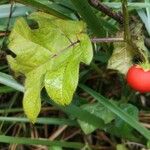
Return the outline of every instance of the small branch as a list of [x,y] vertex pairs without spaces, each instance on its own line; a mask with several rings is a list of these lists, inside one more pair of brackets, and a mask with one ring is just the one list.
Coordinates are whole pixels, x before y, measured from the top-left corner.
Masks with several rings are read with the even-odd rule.
[[102,12],[110,17],[114,19],[121,24],[123,24],[124,20],[124,19],[121,13],[117,13],[112,11],[111,8],[110,8],[107,6],[103,4],[98,0],[89,0],[90,5],[94,7],[96,9]]
[[106,42],[104,43],[117,42],[124,42],[124,39],[122,38],[93,38],[92,37],[91,42],[95,43],[99,43]]
[[53,141],[54,140],[68,127],[69,126],[65,125],[60,127],[49,137],[49,140]]
[[150,124],[148,123],[141,123],[144,127],[150,129]]
[[3,32],[0,32],[0,37],[3,37],[9,35],[9,30],[7,33]]

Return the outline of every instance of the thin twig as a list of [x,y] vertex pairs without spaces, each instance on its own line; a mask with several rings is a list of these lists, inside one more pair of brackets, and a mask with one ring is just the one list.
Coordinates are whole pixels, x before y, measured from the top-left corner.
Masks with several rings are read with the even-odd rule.
[[150,124],[146,123],[141,123],[144,127],[150,129]]
[[66,141],[72,138],[78,134],[81,133],[81,129],[78,130],[74,132],[68,136],[62,139],[65,141]]
[[8,35],[9,34],[9,30],[7,33],[3,32],[0,32],[0,37],[3,37]]
[[91,42],[95,43],[99,43],[103,42],[107,43],[114,42],[124,42],[124,39],[122,38],[93,38],[92,37]]
[[55,131],[49,138],[49,140],[53,141],[55,139],[69,126],[65,125],[60,127],[59,126],[58,130]]
[[102,12],[110,17],[114,19],[121,24],[123,24],[124,20],[124,19],[121,13],[117,13],[112,11],[112,9],[107,6],[103,4],[98,0],[89,0],[90,5],[97,9],[98,10]]

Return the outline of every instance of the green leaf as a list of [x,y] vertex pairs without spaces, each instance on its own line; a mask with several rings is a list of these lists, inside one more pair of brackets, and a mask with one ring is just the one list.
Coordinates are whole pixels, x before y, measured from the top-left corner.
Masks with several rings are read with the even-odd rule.
[[[146,11],[142,9],[138,9],[137,12],[145,26],[146,29],[149,35],[150,35],[150,26],[149,28],[150,20],[150,7],[146,7]],[[145,0],[145,4],[146,6],[150,4],[150,1],[149,0]]]
[[81,128],[85,134],[89,134],[96,130],[97,128],[97,127],[91,124],[90,124],[87,122],[80,120],[78,120],[78,122]]
[[[110,111],[105,107],[102,105],[98,103],[94,103],[96,104],[87,104],[82,106],[82,109],[88,111],[98,117],[102,119],[106,125],[107,124],[109,123],[114,119],[115,119],[116,116]],[[79,123],[81,127],[85,134],[88,134],[92,132],[96,129],[97,129],[97,127],[86,122],[81,120],[78,120]]]
[[131,27],[134,28],[134,41],[133,41],[136,46],[138,49],[138,54],[147,59],[149,56],[149,52],[146,46],[145,45],[144,40],[145,38],[143,34],[142,29],[143,25],[141,23],[137,23],[139,24],[136,24],[136,28],[133,27],[135,26]]
[[[107,131],[114,135],[119,136],[117,137],[122,137],[133,140],[134,138],[135,140],[135,136],[133,134],[134,129],[124,121],[118,117],[116,117],[114,124],[112,124],[106,128]],[[138,109],[134,106],[130,104],[121,104],[117,106],[119,107],[125,112],[131,116],[136,120],[138,121],[138,117],[139,113]]]
[[25,92],[23,102],[24,109],[26,114],[31,121],[34,123],[40,111],[41,103],[40,93],[43,87],[45,86],[47,92],[50,97],[57,103],[63,105],[67,105],[71,102],[72,98],[77,86],[78,82],[79,66],[80,62],[87,64],[91,62],[93,55],[92,46],[89,38],[85,31],[86,27],[83,21],[77,21],[63,20],[53,16],[40,12],[31,14],[30,19],[34,20],[38,23],[39,29],[31,29],[23,18],[17,20],[9,38],[9,47],[16,56],[14,59],[10,54],[7,58],[11,68],[18,74],[23,74],[26,76],[25,87]]
[[39,68],[37,73],[37,70],[34,70],[28,73],[26,76],[25,88],[26,90],[24,96],[23,103],[23,107],[25,112],[29,119],[30,121],[31,119],[32,123],[35,123],[37,117],[41,109],[41,103],[40,92],[42,88],[43,76],[43,71],[39,72]]
[[137,130],[140,133],[147,139],[150,140],[150,134],[149,130],[148,130],[144,127],[133,117],[127,113],[123,111],[116,105],[110,101],[109,100],[98,93],[84,85],[80,85],[80,87],[92,96],[100,103],[106,107],[120,118],[128,124],[133,128]]
[[70,61],[55,71],[46,73],[45,78],[45,87],[50,97],[55,100],[56,103],[62,103],[60,104],[66,105],[70,104],[71,100],[72,100],[73,94],[77,86],[78,82],[79,74],[79,64],[78,60],[70,58]]
[[113,53],[108,62],[107,68],[110,69],[118,70],[120,73],[125,74],[126,74],[129,68],[132,64],[132,60],[133,56],[131,52],[131,48],[127,43],[123,42],[119,43],[115,43],[114,45],[114,48]]
[[[106,66],[110,69],[118,70],[120,73],[125,74],[126,74],[129,68],[133,63],[132,61],[134,56],[138,55],[138,58],[140,55],[140,58],[144,59],[148,57],[148,51],[145,45],[144,44],[144,38],[142,34],[142,27],[141,23],[135,23],[131,24],[130,28],[132,36],[132,45],[130,45],[124,42],[116,43],[114,45],[114,50],[112,55],[108,62],[108,66]],[[123,33],[118,33],[117,37],[119,36],[123,37]]]

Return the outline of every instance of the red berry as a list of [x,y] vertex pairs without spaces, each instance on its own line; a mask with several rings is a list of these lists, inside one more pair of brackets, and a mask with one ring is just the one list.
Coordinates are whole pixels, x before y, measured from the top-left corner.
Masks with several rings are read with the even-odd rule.
[[139,93],[143,93],[150,92],[150,69],[148,70],[144,70],[141,66],[137,65],[135,65],[131,67],[130,68],[127,73],[126,78],[129,85],[135,90],[141,92]]

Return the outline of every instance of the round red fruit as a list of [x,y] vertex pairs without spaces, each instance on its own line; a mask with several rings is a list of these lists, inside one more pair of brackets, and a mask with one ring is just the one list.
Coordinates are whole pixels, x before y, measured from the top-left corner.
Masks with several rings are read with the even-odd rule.
[[141,66],[137,65],[133,65],[128,71],[126,77],[128,84],[135,90],[140,92],[141,93],[145,93],[150,92],[150,69],[148,69],[144,70]]

